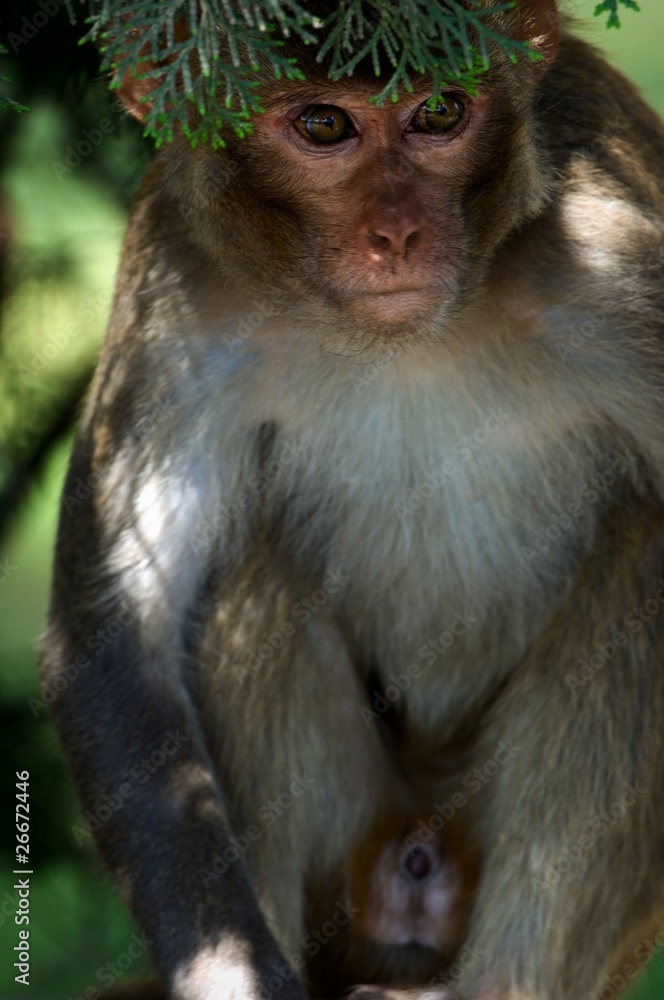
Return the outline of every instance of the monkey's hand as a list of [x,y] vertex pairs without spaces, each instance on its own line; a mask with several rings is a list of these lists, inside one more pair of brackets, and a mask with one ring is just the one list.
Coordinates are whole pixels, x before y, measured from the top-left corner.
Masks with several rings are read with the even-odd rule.
[[[239,960],[218,964],[213,954],[202,952],[185,970],[174,977],[168,995],[168,1000],[254,1000],[265,995],[270,978],[270,970],[266,968],[262,970],[251,968],[251,962]],[[305,991],[294,974],[289,982],[281,982],[279,988],[279,1000],[306,1000]]]
[[362,985],[354,988],[347,996],[347,1000],[462,1000],[459,994],[451,992],[443,987],[428,987],[408,989],[402,989],[379,986]]
[[[353,988],[347,996],[347,1000],[463,1000],[460,994],[451,991],[442,986],[426,987],[418,987],[410,989],[404,989],[366,985],[361,985]],[[487,983],[478,993],[474,993],[472,1000],[501,1000],[500,992],[495,985]]]

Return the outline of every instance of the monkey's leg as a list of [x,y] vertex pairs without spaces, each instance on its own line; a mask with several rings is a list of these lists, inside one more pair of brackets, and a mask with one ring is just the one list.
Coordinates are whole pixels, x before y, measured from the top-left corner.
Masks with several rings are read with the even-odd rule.
[[[330,939],[329,928],[347,931],[358,913],[342,880],[348,858],[385,808],[398,808],[398,778],[373,725],[368,727],[361,713],[368,696],[341,634],[327,606],[306,617],[298,600],[312,591],[280,577],[273,566],[252,573],[231,599],[224,602],[203,643],[213,658],[221,647],[222,655],[204,688],[204,723],[225,794],[233,833],[230,852],[221,855],[221,882],[229,866],[242,863],[249,871],[264,916],[285,957],[301,973],[306,963],[337,946]],[[275,964],[268,978],[275,984],[289,972],[283,960]],[[231,636],[225,622],[242,622]],[[215,631],[224,636],[223,647],[215,639]]]
[[664,557],[662,513],[636,501],[612,514],[563,609],[555,615],[491,713],[482,749],[487,758],[501,739],[514,751],[487,786],[480,836],[486,862],[468,943],[481,955],[482,968],[467,973],[460,987],[469,996],[488,970],[505,984],[500,996],[512,1000],[577,1000],[605,987],[614,974],[633,978],[648,952],[644,939],[664,917],[664,808],[662,804],[664,679]]

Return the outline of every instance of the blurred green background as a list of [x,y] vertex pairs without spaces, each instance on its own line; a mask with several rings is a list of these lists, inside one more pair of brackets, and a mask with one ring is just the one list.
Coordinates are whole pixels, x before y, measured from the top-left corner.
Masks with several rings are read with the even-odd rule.
[[[10,92],[33,110],[24,116],[0,110],[0,750],[3,809],[0,815],[0,998],[36,997],[40,1000],[105,996],[114,981],[140,974],[149,966],[144,956],[136,960],[127,952],[136,931],[96,862],[89,837],[79,845],[71,829],[84,827],[57,742],[39,697],[34,648],[45,618],[58,501],[80,395],[95,361],[107,317],[127,210],[150,154],[138,127],[123,114],[99,78],[95,50],[77,45],[83,26],[71,26],[64,7],[33,24],[38,6],[4,0],[0,39],[11,51],[0,63],[0,72],[11,77]],[[660,0],[642,0],[642,13],[625,12],[621,31],[608,31],[591,17],[594,0],[575,0],[562,6],[580,18],[579,27],[640,85],[650,101],[664,114],[664,77],[661,52],[664,33],[664,6]],[[35,874],[31,881],[31,986],[15,984],[12,951],[17,940],[13,883],[13,809],[15,770],[31,772],[31,851]],[[655,957],[629,994],[629,1000],[664,999],[664,957]]]

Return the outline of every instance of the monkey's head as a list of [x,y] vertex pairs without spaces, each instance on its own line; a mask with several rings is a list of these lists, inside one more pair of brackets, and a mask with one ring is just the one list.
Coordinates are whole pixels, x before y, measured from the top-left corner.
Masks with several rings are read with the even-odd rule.
[[496,249],[512,229],[538,214],[547,200],[547,170],[538,148],[533,112],[538,82],[556,50],[557,30],[554,0],[522,0],[515,11],[497,16],[496,30],[530,42],[542,51],[542,61],[511,63],[497,45],[479,93],[473,97],[455,85],[445,89],[431,106],[431,83],[424,76],[396,101],[378,107],[369,100],[381,86],[370,67],[359,66],[353,76],[333,83],[306,47],[290,44],[306,76],[306,82],[275,81],[266,70],[260,84],[264,114],[255,116],[253,135],[244,139],[230,138],[224,150],[190,149],[181,137],[164,167],[169,195],[177,200],[188,234],[237,286],[277,298],[280,311],[296,308],[299,318],[315,312],[317,328],[329,329],[342,344],[362,345],[375,341],[443,336],[447,321],[473,301]]

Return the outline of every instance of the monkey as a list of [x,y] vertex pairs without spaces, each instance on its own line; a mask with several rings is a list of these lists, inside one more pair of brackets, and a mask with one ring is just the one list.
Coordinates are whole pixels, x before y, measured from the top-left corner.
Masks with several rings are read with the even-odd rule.
[[[50,612],[41,654],[42,681],[104,861],[151,942],[156,965],[173,1000],[353,997],[358,1000],[568,1000],[617,994],[654,952],[647,942],[664,922],[662,670],[664,417],[664,129],[632,85],[573,33],[551,0],[521,0],[514,9],[491,13],[496,31],[529,42],[541,58],[512,63],[498,46],[474,95],[451,83],[432,102],[428,77],[379,108],[373,70],[360,61],[352,77],[333,82],[304,45],[285,39],[303,67],[305,81],[259,79],[262,106],[250,136],[192,148],[179,133],[156,154],[129,222],[107,337],[78,431],[62,501]],[[119,92],[130,112],[142,117],[150,84],[128,75]],[[93,486],[86,501],[75,491],[79,481]]]

